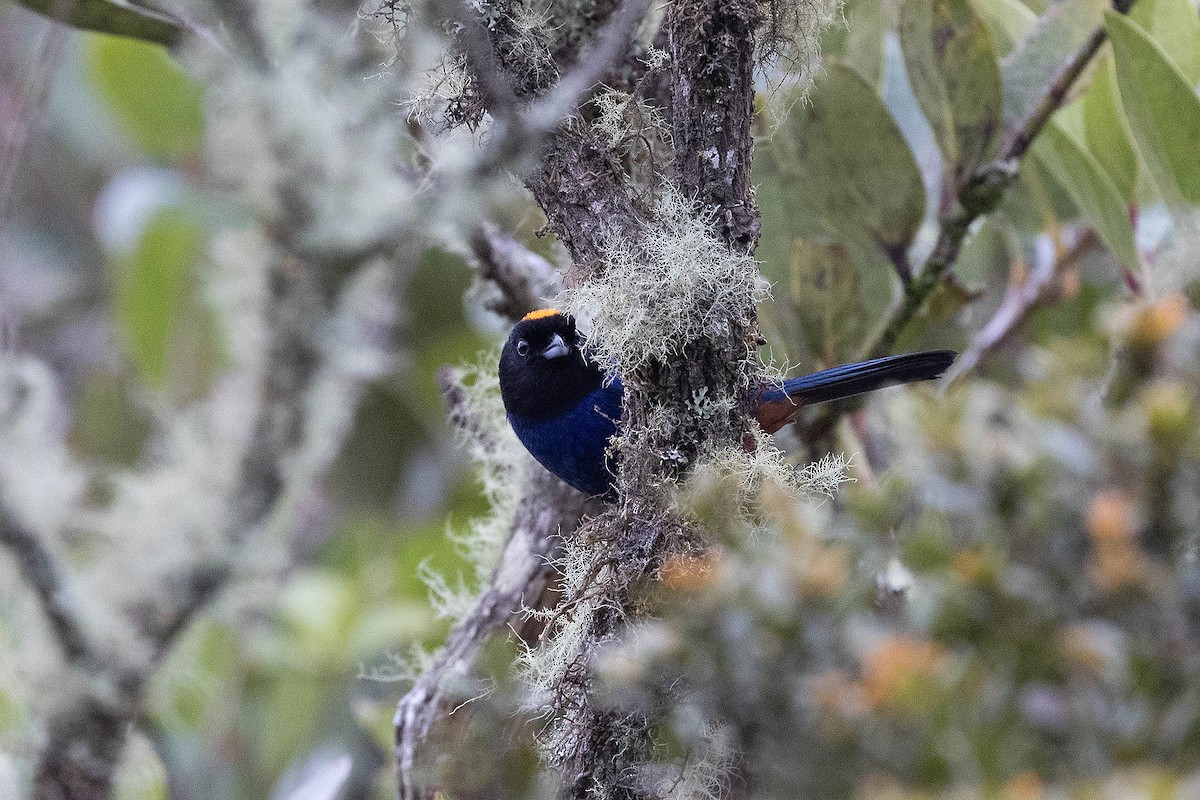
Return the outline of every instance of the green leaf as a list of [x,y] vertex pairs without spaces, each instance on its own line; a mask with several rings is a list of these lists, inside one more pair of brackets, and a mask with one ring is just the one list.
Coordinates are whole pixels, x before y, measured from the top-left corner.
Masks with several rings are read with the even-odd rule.
[[1023,158],[1019,168],[1018,179],[1005,194],[997,211],[1005,216],[1020,236],[1033,237],[1051,228],[1058,227],[1081,216],[1082,212],[1041,161],[1034,157]]
[[1132,203],[1136,189],[1139,170],[1138,155],[1130,141],[1129,124],[1121,107],[1114,60],[1111,53],[1106,53],[1097,65],[1092,84],[1080,100],[1084,134],[1088,149],[1103,166],[1124,198]]
[[779,259],[783,265],[790,262],[791,237],[800,234],[823,237],[846,245],[850,258],[858,264],[876,264],[882,255],[901,264],[920,225],[924,211],[925,197],[919,169],[900,131],[873,87],[856,71],[836,61],[828,61],[805,102],[795,97],[783,98],[784,115],[773,124],[774,132],[763,148],[763,168],[771,174],[780,205],[800,210],[802,230],[795,230],[797,221],[790,221],[792,229]]
[[153,746],[145,736],[135,733],[124,748],[119,766],[114,777],[112,792],[113,800],[164,800],[168,797],[167,774],[164,766]]
[[1200,80],[1200,15],[1191,0],[1138,0],[1129,11],[1128,17],[1143,29],[1162,49],[1194,88]]
[[168,376],[168,355],[173,330],[182,309],[187,281],[202,246],[202,233],[177,209],[166,209],[148,226],[136,251],[119,271],[117,293],[117,317],[126,339],[129,355],[142,379],[149,385],[162,387]]
[[793,243],[791,263],[791,291],[793,306],[811,351],[815,358],[829,366],[842,363],[853,355],[867,330],[868,319],[861,295],[859,275],[842,246],[816,243],[797,237]]
[[75,0],[65,3],[54,0],[17,0],[24,6],[40,14],[81,29],[129,37],[167,46],[177,44],[183,36],[184,30],[181,21],[169,14],[128,0]]
[[958,318],[966,308],[979,300],[982,295],[982,291],[964,286],[955,275],[951,274],[937,285],[920,311],[910,323],[896,343],[897,351],[928,349],[940,341],[945,342],[946,331],[952,320]]
[[1200,100],[1184,76],[1167,55],[1136,23],[1115,12],[1108,12],[1106,20],[1115,55],[1121,102],[1129,122],[1135,144],[1152,179],[1168,204],[1200,204],[1200,163],[1196,160],[1200,150]]
[[971,4],[975,12],[987,26],[991,34],[999,56],[1005,56],[1017,47],[1037,24],[1037,15],[1019,0],[972,0]]
[[1019,248],[1010,247],[1010,242],[1017,240],[1018,235],[1011,221],[1001,212],[997,211],[986,216],[977,230],[965,241],[954,267],[954,274],[964,285],[973,286],[1000,287],[1008,284],[1012,251]]
[[900,41],[909,77],[920,106],[931,126],[956,186],[995,153],[999,138],[1002,100],[1001,81],[995,46],[986,26],[973,13],[966,0],[907,0],[901,10]]
[[1103,11],[1109,4],[1104,0],[1064,0],[1054,6],[1038,20],[1036,28],[1002,62],[1004,97],[1003,117],[1006,128],[1020,121],[1030,113],[1064,65],[1103,21]]
[[873,0],[847,0],[843,8],[844,25],[834,24],[826,27],[822,34],[821,51],[825,57],[835,57],[857,70],[871,84],[878,87],[883,78],[884,33],[890,29],[888,4]]
[[1031,152],[1067,192],[1097,232],[1103,242],[1126,267],[1134,270],[1139,263],[1127,201],[1099,162],[1053,118],[1034,143]]
[[111,108],[118,120],[147,154],[166,159],[193,156],[201,147],[204,129],[201,86],[194,81],[161,49],[127,39],[102,36],[89,37],[86,54],[89,75],[99,93]]
[[151,426],[144,409],[137,406],[117,374],[102,372],[90,372],[79,387],[72,422],[70,441],[73,450],[85,458],[98,463],[134,465],[151,430]]

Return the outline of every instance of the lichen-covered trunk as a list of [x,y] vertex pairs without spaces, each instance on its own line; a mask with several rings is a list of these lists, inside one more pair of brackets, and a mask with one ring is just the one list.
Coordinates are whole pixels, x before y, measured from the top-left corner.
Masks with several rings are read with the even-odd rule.
[[[567,773],[572,798],[645,797],[650,792],[638,769],[651,758],[650,720],[641,715],[606,709],[595,704],[586,663],[596,647],[619,636],[629,621],[641,615],[647,590],[667,557],[705,547],[699,535],[670,511],[659,488],[683,476],[707,452],[742,446],[758,374],[756,314],[749,292],[745,308],[712,329],[706,337],[684,342],[670,360],[656,360],[621,374],[626,387],[619,477],[620,503],[580,534],[589,540],[595,576],[591,586],[574,588],[582,602],[586,640],[576,669],[568,670],[554,701],[560,715],[553,750]],[[677,188],[696,208],[734,259],[752,253],[758,238],[759,223],[750,180],[755,35],[760,12],[754,0],[681,0],[670,5],[665,25],[671,56],[671,108]],[[613,220],[590,220],[632,238],[662,235],[654,225],[625,220],[633,207]],[[576,230],[560,231],[578,260],[595,264],[598,254],[575,244]],[[555,230],[571,218],[559,207],[546,209]],[[717,413],[697,414],[697,397],[710,400]],[[754,261],[742,257],[742,268],[754,272]],[[552,156],[546,169],[563,169]],[[711,311],[696,307],[697,316]],[[745,276],[751,286],[757,275]]]

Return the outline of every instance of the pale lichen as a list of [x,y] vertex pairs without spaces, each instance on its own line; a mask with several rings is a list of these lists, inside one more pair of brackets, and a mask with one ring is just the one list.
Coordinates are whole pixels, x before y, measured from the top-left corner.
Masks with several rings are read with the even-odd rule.
[[762,61],[786,73],[798,76],[802,81],[811,81],[820,62],[821,50],[820,34],[824,29],[837,21],[841,13],[843,0],[774,0],[767,5],[758,50]]
[[675,190],[665,187],[655,202],[652,215],[636,238],[613,231],[605,244],[605,264],[602,274],[566,288],[558,300],[564,309],[576,317],[589,332],[589,342],[601,363],[619,364],[623,375],[634,374],[650,363],[663,363],[683,354],[685,346],[706,339],[722,340],[734,325],[750,326],[750,313],[770,290],[751,256],[734,252],[713,234],[709,221]]

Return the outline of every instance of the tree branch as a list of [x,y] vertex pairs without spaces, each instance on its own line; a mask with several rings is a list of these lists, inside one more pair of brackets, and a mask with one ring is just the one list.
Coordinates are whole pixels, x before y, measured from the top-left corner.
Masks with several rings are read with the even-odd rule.
[[[956,206],[949,215],[943,218],[937,243],[918,276],[906,287],[904,295],[878,336],[863,349],[863,358],[871,358],[888,354],[904,330],[941,282],[957,258],[970,227],[976,220],[994,210],[1015,178],[1020,161],[1107,39],[1106,29],[1102,24],[1091,33],[1085,42],[1066,62],[1037,103],[1009,135],[996,158],[978,168],[960,190]],[[1127,13],[1133,0],[1116,0],[1113,5],[1121,13]]]
[[[472,695],[456,690],[453,681],[468,681],[481,648],[495,633],[509,625],[525,609],[534,607],[555,576],[554,565],[561,536],[577,528],[587,500],[530,460],[527,487],[514,518],[509,537],[487,585],[470,613],[451,631],[444,647],[398,704],[395,716],[397,771],[400,800],[425,800],[438,795],[433,776],[422,777],[422,767],[429,768],[423,749],[435,723],[451,714],[453,707]],[[474,432],[479,426],[454,375],[446,369],[438,377],[450,419],[458,427]]]
[[[630,769],[649,753],[645,722],[593,706],[586,678],[587,659],[595,642],[622,629],[626,612],[636,606],[642,586],[671,548],[696,546],[678,526],[664,516],[651,498],[638,494],[620,514],[606,514],[593,526],[589,552],[603,581],[593,597],[586,586],[569,587],[579,601],[567,616],[584,620],[587,633],[552,701],[556,716],[551,761],[565,768],[571,796],[586,797],[600,787],[621,798],[638,794],[629,784]],[[607,243],[613,235],[634,238],[644,235],[644,217],[629,177],[612,148],[602,141],[584,119],[571,115],[575,105],[627,46],[633,25],[645,13],[645,1],[621,3],[576,70],[519,115],[510,107],[495,109],[497,139],[483,158],[511,166],[510,145],[528,147],[527,125],[549,137],[541,166],[525,180],[582,273],[601,268]],[[740,0],[733,11],[710,1],[685,3],[679,25],[699,24],[689,40],[677,42],[682,59],[675,65],[681,117],[688,116],[689,141],[676,151],[697,167],[682,182],[701,206],[712,210],[720,236],[739,253],[753,249],[758,221],[750,198],[749,169],[754,24],[758,11],[753,0]],[[415,784],[420,749],[436,720],[446,712],[445,683],[456,670],[469,669],[483,641],[531,597],[547,566],[530,571],[528,553],[559,528],[548,525],[532,539],[522,515],[558,513],[564,501],[535,486],[526,496],[502,561],[474,611],[453,631],[446,650],[399,705],[396,719],[399,780],[402,799],[428,797],[431,790]],[[646,427],[651,388],[674,404],[702,385],[718,393],[739,392],[744,380],[742,360],[754,351],[746,345],[747,332],[734,324],[728,334],[732,341],[687,343],[692,357],[682,365],[662,365],[656,379],[646,382],[629,424]],[[739,442],[746,420],[737,408],[722,422],[706,424],[694,444],[710,440]],[[476,68],[497,69],[495,51],[479,24],[464,41]],[[492,76],[481,80],[490,102],[513,103],[515,80]],[[715,121],[708,100],[729,95],[730,75],[737,76],[738,100]],[[714,145],[723,154],[715,170],[701,167],[704,153]],[[457,416],[453,390],[448,393],[452,419]],[[511,589],[501,592],[503,575],[511,575]],[[523,295],[509,313],[529,302]],[[707,52],[719,41],[720,53]],[[693,102],[681,95],[698,92]],[[684,411],[671,405],[672,415]]]
[[485,222],[475,233],[471,241],[472,251],[477,258],[480,276],[494,284],[498,291],[498,296],[485,302],[488,309],[512,321],[520,320],[527,313],[543,306],[545,298],[553,297],[562,288],[559,273],[546,259],[530,250],[490,222]]
[[[1087,229],[1075,235],[1065,251],[1058,253],[1050,252],[1037,259],[1032,271],[1021,284],[1009,286],[999,308],[975,336],[967,349],[947,372],[942,382],[947,385],[975,368],[1010,337],[1035,309],[1041,305],[1054,290],[1054,282],[1071,266],[1077,264],[1084,255],[1100,241],[1093,230]],[[1045,237],[1049,248],[1056,249],[1054,243]]]
[[675,2],[670,5],[665,24],[671,57],[673,139],[680,184],[685,194],[714,216],[720,236],[739,252],[752,252],[759,237],[759,217],[751,188],[752,122],[754,98],[753,74],[755,34],[763,18],[758,4],[715,1],[711,2]]
[[[907,327],[947,276],[958,257],[969,230],[976,220],[995,210],[1016,177],[1021,160],[1108,37],[1103,24],[1090,34],[1085,42],[1066,61],[1034,107],[1009,133],[998,155],[991,161],[980,166],[964,183],[952,208],[941,218],[939,235],[931,253],[920,272],[903,286],[903,294],[876,335],[861,347],[859,357],[865,359],[888,355]],[[827,438],[841,416],[861,406],[861,397],[825,406],[806,428],[805,437],[809,442],[819,442]],[[1114,0],[1113,6],[1119,13],[1127,13],[1134,0]]]
[[27,529],[8,508],[0,506],[0,543],[11,552],[23,577],[34,591],[68,660],[77,665],[94,657],[86,635],[74,590],[69,584],[57,560],[37,536]]
[[[577,269],[586,270],[600,261],[604,239],[613,230],[634,230],[638,220],[625,175],[616,157],[575,114],[579,105],[629,47],[633,33],[644,16],[650,0],[626,0],[617,7],[575,67],[536,100],[519,96],[513,75],[529,65],[502,63],[485,23],[466,3],[456,3],[449,17],[461,25],[460,43],[495,121],[488,141],[467,171],[476,182],[508,171],[524,174],[527,185],[546,214],[549,225],[572,254]],[[543,156],[539,168],[531,168],[535,155]]]
[[[547,633],[563,637],[573,645],[549,686],[552,717],[547,746],[569,782],[567,795],[575,800],[605,796],[628,800],[649,794],[635,776],[655,754],[650,721],[643,712],[608,707],[595,697],[590,676],[591,660],[599,644],[621,636],[628,623],[642,614],[645,592],[670,554],[703,550],[702,537],[663,504],[661,486],[695,463],[708,448],[739,447],[747,430],[748,390],[756,373],[753,295],[747,291],[744,309],[730,310],[720,331],[679,342],[680,351],[673,358],[651,361],[622,374],[626,389],[618,476],[619,504],[591,522],[578,540],[589,569],[566,588],[568,598]],[[680,186],[736,260],[753,250],[758,236],[758,219],[749,181],[755,35],[761,12],[755,0],[677,0],[669,6],[666,28],[671,53],[673,145]],[[688,401],[702,391],[706,396],[732,400],[725,410],[699,420]],[[636,219],[631,227],[610,229],[637,242],[651,234]],[[752,284],[756,266],[746,258],[742,276]]]
[[569,119],[597,86],[605,73],[627,52],[634,33],[649,9],[649,0],[623,0],[588,46],[574,68],[565,74],[542,96],[531,101],[518,95],[509,68],[519,69],[520,65],[505,66],[497,56],[486,26],[479,14],[465,3],[456,5],[455,17],[463,27],[462,41],[472,73],[483,88],[495,126],[490,144],[481,151],[476,167],[487,175],[503,169],[524,170],[519,162],[533,157],[540,151],[542,140]]

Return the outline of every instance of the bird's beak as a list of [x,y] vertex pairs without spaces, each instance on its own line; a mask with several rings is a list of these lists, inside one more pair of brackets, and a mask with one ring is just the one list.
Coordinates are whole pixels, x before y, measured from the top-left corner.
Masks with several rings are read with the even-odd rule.
[[541,355],[548,360],[568,355],[571,350],[566,344],[559,334],[554,334],[548,346],[541,351]]

